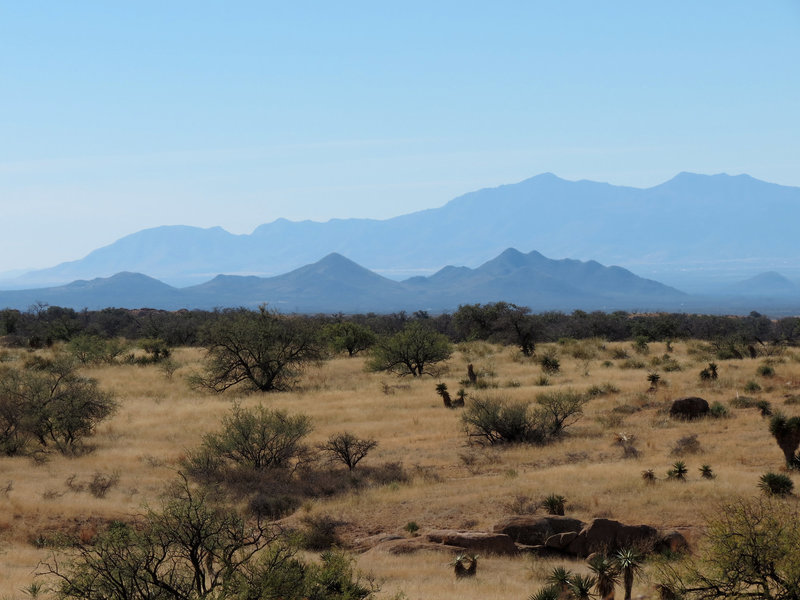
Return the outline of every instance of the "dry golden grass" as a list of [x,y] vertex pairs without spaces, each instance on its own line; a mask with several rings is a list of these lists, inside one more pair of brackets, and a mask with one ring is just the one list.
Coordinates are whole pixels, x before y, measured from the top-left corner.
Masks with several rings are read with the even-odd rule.
[[[800,360],[790,351],[777,359],[771,379],[755,374],[763,359],[718,362],[720,379],[702,384],[697,374],[711,359],[697,342],[677,342],[670,354],[683,369],[666,373],[656,365],[666,351],[664,344],[651,344],[649,355],[636,354],[629,343],[610,344],[589,340],[572,344],[542,346],[558,352],[562,371],[549,377],[550,386],[540,387],[541,368],[511,349],[482,343],[461,344],[442,379],[454,395],[470,361],[493,387],[471,393],[526,400],[543,391],[564,388],[583,390],[610,383],[617,391],[591,399],[582,418],[563,439],[544,447],[486,448],[468,444],[457,410],[444,409],[431,378],[413,379],[363,372],[363,359],[337,358],[308,370],[296,392],[265,395],[211,395],[190,391],[184,376],[201,365],[201,350],[179,349],[174,357],[182,366],[170,380],[157,366],[112,366],[85,370],[115,393],[120,405],[117,414],[98,429],[91,452],[75,458],[51,454],[43,464],[21,457],[0,457],[0,597],[16,598],[31,581],[37,564],[52,551],[35,547],[63,532],[90,537],[100,521],[127,517],[155,498],[172,477],[184,452],[198,445],[204,433],[216,429],[235,399],[247,407],[259,403],[311,415],[315,428],[309,442],[316,443],[343,429],[379,440],[379,446],[361,464],[400,461],[411,475],[410,480],[305,504],[300,514],[327,514],[347,523],[341,534],[346,541],[379,533],[405,534],[404,525],[413,520],[422,528],[488,529],[497,521],[553,492],[567,497],[567,513],[582,519],[605,517],[666,528],[683,527],[696,537],[706,514],[721,499],[757,493],[756,484],[761,473],[782,469],[783,457],[757,409],[730,409],[731,418],[672,422],[665,412],[673,398],[694,394],[726,405],[754,379],[763,391],[751,394],[790,414],[800,414],[800,405],[784,405],[785,394],[800,394]],[[358,556],[358,565],[383,581],[382,598],[402,591],[410,598],[461,598],[504,599],[527,597],[559,561],[481,557],[478,578],[456,582],[444,554],[389,555],[372,551]],[[98,473],[117,474],[120,480],[103,498],[95,498],[85,486]],[[679,438],[696,433],[701,453],[677,457],[670,453]],[[635,435],[639,457],[624,459],[614,439],[621,432]],[[680,457],[691,469],[686,483],[665,480],[667,468]],[[612,358],[615,347],[646,364],[644,368],[621,368],[626,360]],[[648,391],[647,373],[657,369],[664,384],[655,392]],[[709,463],[718,476],[712,480],[700,479],[698,467]],[[653,468],[660,481],[647,486],[640,474]],[[638,594],[650,593],[646,582],[637,585]],[[581,571],[582,565],[573,561],[569,567]]]

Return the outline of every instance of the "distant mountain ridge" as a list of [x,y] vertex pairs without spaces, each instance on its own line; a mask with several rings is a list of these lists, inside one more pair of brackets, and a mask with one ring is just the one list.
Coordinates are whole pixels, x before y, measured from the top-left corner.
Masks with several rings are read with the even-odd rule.
[[317,262],[275,277],[220,275],[200,285],[177,288],[141,274],[124,272],[111,277],[76,281],[65,286],[0,292],[0,307],[23,309],[37,302],[79,309],[99,309],[107,307],[181,309],[247,306],[252,308],[264,302],[284,312],[317,313],[389,312],[399,310],[450,311],[465,303],[507,301],[539,310],[676,308],[687,298],[684,293],[654,281],[641,278],[620,267],[606,267],[594,261],[552,260],[535,251],[525,254],[513,249],[508,249],[476,269],[449,266],[429,277],[415,277],[400,283],[383,277],[336,253],[332,253]]
[[564,256],[619,265],[645,275],[692,273],[702,282],[714,273],[726,273],[730,282],[758,272],[781,269],[793,278],[800,278],[800,239],[795,230],[800,218],[800,189],[763,182],[746,175],[702,175],[683,173],[664,183],[644,190],[588,181],[567,181],[546,173],[518,183],[475,191],[454,199],[443,206],[383,220],[361,219],[334,219],[323,223],[310,221],[293,222],[282,219],[256,227],[251,235],[234,235],[218,227],[207,229],[184,226],[165,226],[133,233],[78,260],[26,274],[2,285],[6,287],[34,287],[109,276],[122,271],[145,273],[174,285],[197,285],[220,273],[274,275],[295,269],[335,251],[380,274],[430,274],[449,264],[477,267],[509,247],[540,251],[549,256]]

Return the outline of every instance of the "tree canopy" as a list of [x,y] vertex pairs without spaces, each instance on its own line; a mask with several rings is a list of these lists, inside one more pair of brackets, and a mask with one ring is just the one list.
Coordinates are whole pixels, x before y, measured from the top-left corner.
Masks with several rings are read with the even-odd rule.
[[217,392],[222,392],[235,386],[264,392],[289,390],[295,385],[304,368],[310,363],[321,359],[323,355],[322,347],[317,329],[306,319],[283,316],[262,306],[257,312],[243,310],[226,311],[206,328],[203,339],[208,349],[207,369],[205,374],[195,379],[195,383]]

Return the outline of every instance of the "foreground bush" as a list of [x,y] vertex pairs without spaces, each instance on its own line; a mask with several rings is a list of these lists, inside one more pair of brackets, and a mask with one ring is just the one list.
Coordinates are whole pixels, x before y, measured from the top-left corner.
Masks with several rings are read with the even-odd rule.
[[57,580],[56,595],[61,599],[104,600],[115,598],[133,600],[187,600],[221,598],[252,600],[263,598],[334,600],[360,600],[370,596],[375,588],[363,585],[353,570],[350,560],[338,552],[324,553],[320,564],[307,564],[299,559],[280,530],[257,520],[245,521],[230,509],[213,503],[204,492],[192,488],[184,481],[173,489],[158,510],[149,509],[133,523],[114,523],[90,544],[78,542],[67,561],[45,565],[45,571]]
[[678,563],[663,563],[660,568],[662,597],[695,600],[760,598],[779,600],[790,600],[800,598],[800,531],[800,515],[795,507],[783,501],[764,499],[731,501],[718,507],[708,525],[705,542],[699,553]]

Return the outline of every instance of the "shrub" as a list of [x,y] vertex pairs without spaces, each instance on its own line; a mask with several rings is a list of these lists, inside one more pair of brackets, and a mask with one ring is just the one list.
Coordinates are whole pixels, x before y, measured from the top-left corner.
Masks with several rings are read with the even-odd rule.
[[589,388],[586,393],[588,397],[592,398],[620,392],[619,388],[614,385],[610,383],[605,383],[601,385],[594,385]]
[[778,474],[771,472],[767,472],[760,477],[758,486],[761,491],[770,496],[786,496],[792,494],[794,485],[792,479],[788,476],[784,474]]
[[548,350],[548,352],[542,355],[539,359],[540,366],[543,372],[550,375],[558,373],[560,369],[560,362],[554,350]]
[[305,449],[301,441],[312,431],[310,419],[302,414],[292,416],[281,410],[269,410],[260,405],[252,409],[245,409],[236,404],[228,416],[223,418],[221,432],[207,434],[204,438],[200,455],[206,455],[209,460],[220,459],[257,470],[289,467],[303,456]]
[[409,521],[405,526],[404,528],[409,534],[414,535],[420,528],[418,524],[414,521]]
[[624,348],[616,347],[611,350],[611,357],[616,360],[620,360],[629,359],[629,354]]
[[800,553],[796,552],[800,544],[800,517],[796,506],[767,498],[757,498],[750,500],[738,500],[724,503],[715,509],[707,525],[704,541],[696,553],[680,562],[663,562],[658,567],[662,598],[681,598],[687,600],[762,598],[786,599],[797,598],[800,584]]
[[0,367],[0,450],[8,455],[24,452],[29,443],[36,441],[44,449],[52,447],[64,454],[73,454],[82,450],[85,439],[93,434],[97,425],[115,412],[117,405],[111,394],[100,390],[96,381],[79,375],[73,358],[64,354],[57,354],[52,358],[34,357],[25,363],[22,370],[7,366]]
[[100,472],[96,472],[88,484],[89,491],[95,498],[104,498],[109,490],[118,484],[120,478],[118,470],[110,474]]
[[656,482],[657,478],[653,469],[648,469],[643,471],[642,471],[641,475],[643,480],[647,483],[652,484]]
[[701,445],[696,434],[689,434],[691,435],[684,436],[677,440],[670,453],[674,456],[683,456],[687,454],[695,454],[701,452]]
[[767,364],[761,364],[757,369],[757,374],[763,377],[772,377],[775,373],[774,369],[771,365]]
[[744,389],[746,392],[753,393],[761,391],[761,387],[756,381],[750,380],[745,384]]
[[565,390],[555,390],[551,392],[544,392],[537,395],[536,402],[546,417],[549,433],[554,436],[559,435],[563,429],[577,421],[583,415],[583,407],[588,400],[586,396],[574,390],[567,389]]
[[735,398],[730,401],[730,405],[735,408],[750,408],[755,407],[758,401],[754,398],[749,396],[741,396],[737,394]]
[[365,439],[359,438],[348,432],[343,432],[330,436],[326,442],[319,447],[321,451],[325,454],[333,461],[342,462],[351,472],[355,469],[357,464],[373,449],[379,444],[375,439]]
[[305,549],[317,551],[327,550],[341,543],[336,530],[341,523],[337,521],[328,515],[323,515],[313,516],[307,515],[300,520],[305,527],[301,532],[301,544]]
[[412,321],[399,332],[391,336],[379,340],[372,349],[372,354],[367,364],[368,371],[390,371],[402,375],[410,375],[414,377],[430,374],[431,367],[442,361],[446,360],[452,355],[452,346],[447,337],[435,331],[421,321]]
[[729,411],[725,405],[718,401],[714,401],[710,407],[710,416],[713,418],[726,418],[730,416]]
[[620,363],[619,367],[622,369],[642,369],[646,367],[646,365],[643,361],[636,359],[629,358]]
[[762,417],[772,416],[773,412],[770,403],[766,400],[758,400],[755,405],[759,410]]
[[491,445],[510,443],[544,443],[548,435],[548,429],[543,415],[531,409],[530,405],[526,403],[513,403],[503,400],[492,398],[474,398],[462,415],[462,419],[468,436],[487,442]]
[[142,363],[157,363],[170,357],[171,351],[167,343],[163,340],[159,338],[146,338],[139,341],[139,345],[142,350],[144,350],[148,357]]
[[644,336],[637,336],[634,340],[632,346],[635,351],[640,354],[647,354],[649,351],[648,338]]

